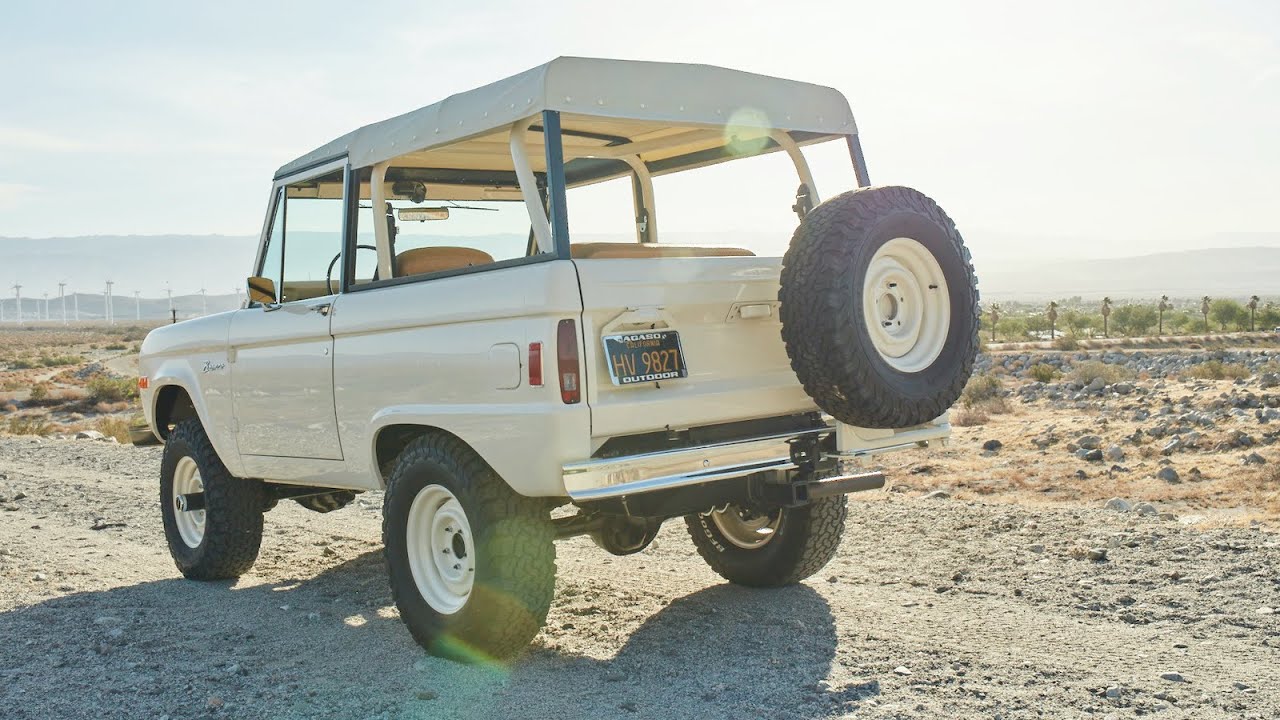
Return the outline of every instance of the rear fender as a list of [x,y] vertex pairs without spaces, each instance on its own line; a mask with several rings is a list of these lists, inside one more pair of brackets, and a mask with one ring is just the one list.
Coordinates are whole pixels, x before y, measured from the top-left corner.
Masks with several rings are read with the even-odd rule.
[[372,417],[369,452],[370,470],[385,488],[390,458],[378,458],[378,438],[386,428],[404,426],[421,427],[424,431],[439,430],[450,433],[469,445],[483,459],[518,493],[528,496],[547,497],[562,497],[566,495],[562,470],[565,458],[589,456],[590,419],[586,405],[536,404],[487,405],[482,413],[474,406],[412,404],[385,408]]

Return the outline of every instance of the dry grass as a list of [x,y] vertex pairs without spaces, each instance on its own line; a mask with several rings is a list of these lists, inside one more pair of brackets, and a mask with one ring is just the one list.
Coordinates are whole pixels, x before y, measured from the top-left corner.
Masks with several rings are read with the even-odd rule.
[[48,420],[47,416],[39,415],[15,415],[8,418],[5,429],[9,434],[18,435],[28,435],[47,436],[57,431],[56,426]]
[[[1179,451],[1166,458],[1160,451],[1163,440],[1149,440],[1138,446],[1125,439],[1138,427],[1151,424],[1129,421],[1127,411],[1100,417],[1096,411],[1037,403],[1017,405],[1016,412],[993,412],[984,403],[952,410],[953,438],[948,448],[923,452],[902,452],[880,456],[880,462],[898,490],[920,494],[944,486],[957,498],[1035,506],[1101,507],[1109,498],[1120,497],[1135,503],[1149,502],[1184,519],[1206,527],[1246,525],[1255,521],[1270,529],[1280,530],[1280,444],[1222,451],[1214,450],[1235,428],[1200,429],[1203,437],[1197,449]],[[1122,448],[1126,456],[1120,461],[1086,462],[1068,450],[1068,444],[1085,433],[1101,435],[1104,448],[1114,443]],[[1189,385],[1174,392],[1174,399],[1192,395],[1207,403],[1229,388],[1230,380],[1220,380],[1194,390]],[[1182,479],[1174,485],[1154,477],[1167,460]],[[1005,444],[995,455],[982,453],[982,444],[993,438]],[[1266,459],[1266,465],[1243,465],[1242,458],[1255,451]],[[1058,440],[1042,451],[1032,440],[1051,433]],[[1259,439],[1266,426],[1242,428]]]
[[1192,366],[1185,374],[1189,377],[1208,380],[1239,379],[1250,377],[1250,371],[1243,364],[1225,364],[1216,360],[1212,360]]
[[1053,366],[1043,363],[1038,363],[1027,368],[1027,375],[1037,381],[1046,383],[1051,382],[1060,375],[1059,371]]
[[1002,415],[1012,412],[1012,408],[1004,397],[996,396],[977,401],[970,405],[964,406],[954,414],[951,421],[953,425],[963,427],[977,426],[986,424],[992,415]]
[[1134,375],[1132,371],[1122,366],[1092,360],[1075,364],[1070,375],[1071,379],[1086,385],[1100,378],[1108,385],[1125,380],[1133,379]]
[[961,395],[960,402],[965,407],[971,407],[988,400],[1000,397],[1003,390],[1003,384],[1000,378],[992,373],[985,373],[972,376],[969,380]]
[[130,442],[129,428],[129,420],[125,418],[117,416],[109,416],[98,419],[93,425],[93,429],[103,433],[106,437],[112,437],[122,444],[126,444]]

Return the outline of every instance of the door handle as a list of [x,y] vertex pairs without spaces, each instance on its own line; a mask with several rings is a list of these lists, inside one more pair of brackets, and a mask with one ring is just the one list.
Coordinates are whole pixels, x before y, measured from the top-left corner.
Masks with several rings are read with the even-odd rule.
[[329,316],[331,309],[331,303],[324,303],[315,305],[309,307],[309,311],[318,313],[324,316]]

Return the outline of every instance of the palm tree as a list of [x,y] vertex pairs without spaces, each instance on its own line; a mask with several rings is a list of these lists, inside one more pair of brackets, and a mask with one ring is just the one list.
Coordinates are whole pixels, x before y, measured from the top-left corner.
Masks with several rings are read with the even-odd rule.
[[999,305],[993,303],[991,307],[991,326],[992,342],[996,342],[996,327],[1000,316],[999,313]]
[[1055,301],[1051,301],[1048,306],[1047,317],[1050,327],[1050,337],[1051,341],[1055,339],[1055,323],[1058,316],[1057,311],[1058,303]]
[[1163,335],[1163,316],[1164,312],[1172,307],[1169,302],[1169,297],[1166,295],[1162,295],[1158,307],[1159,318],[1158,335]]
[[1101,313],[1104,323],[1104,337],[1109,337],[1109,316],[1111,313],[1112,300],[1108,297],[1104,297],[1102,304]]
[[1205,295],[1202,299],[1201,312],[1204,318],[1204,323],[1205,333],[1209,334],[1209,324],[1208,315],[1209,317],[1211,298]]
[[1247,306],[1250,312],[1250,332],[1255,332],[1255,315],[1260,299],[1258,295],[1252,295]]

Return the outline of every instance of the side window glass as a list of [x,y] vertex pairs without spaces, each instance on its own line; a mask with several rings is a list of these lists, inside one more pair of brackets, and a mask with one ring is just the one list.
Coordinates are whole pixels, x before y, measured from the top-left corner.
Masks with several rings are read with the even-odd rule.
[[284,213],[285,205],[281,198],[282,192],[277,192],[275,203],[275,211],[271,224],[263,257],[262,265],[257,270],[256,275],[272,280],[278,292],[281,285],[282,257],[282,250],[284,227]]
[[[402,201],[391,201],[395,214],[395,276],[399,277],[466,266],[479,265],[525,257],[528,253],[530,221],[526,207],[522,201],[453,200],[443,199],[435,203],[429,199],[420,205]],[[442,186],[437,186],[443,196],[449,194]],[[432,219],[414,219],[427,216]]]
[[[511,184],[499,183],[490,186],[456,185],[413,179],[421,169],[393,167],[387,171],[387,204],[374,209],[369,190],[363,190],[357,216],[356,245],[373,247],[376,243],[375,223],[386,223],[391,240],[392,278],[398,278],[465,269],[529,256],[530,224],[528,212],[512,176]],[[355,285],[375,280],[377,253],[369,249],[356,249]]]
[[338,293],[342,273],[340,258],[343,241],[343,170],[339,169],[330,173],[286,186],[283,216],[283,266],[281,280],[277,285],[282,302],[291,302]]

